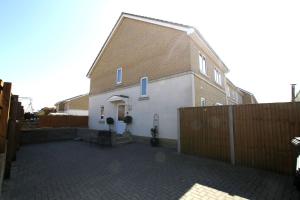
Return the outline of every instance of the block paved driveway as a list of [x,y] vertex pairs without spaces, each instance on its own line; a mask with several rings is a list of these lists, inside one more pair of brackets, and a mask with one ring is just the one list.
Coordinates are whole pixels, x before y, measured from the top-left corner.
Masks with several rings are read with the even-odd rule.
[[274,173],[258,170],[232,166],[222,162],[178,154],[174,150],[163,148],[153,148],[147,145],[134,143],[112,148],[103,148],[82,142],[70,141],[22,146],[13,165],[11,179],[4,182],[3,200],[24,199],[28,200],[43,199],[110,199],[147,199],[151,200],[158,199],[235,199],[243,198],[250,199],[300,199],[298,193],[292,184],[292,178]]

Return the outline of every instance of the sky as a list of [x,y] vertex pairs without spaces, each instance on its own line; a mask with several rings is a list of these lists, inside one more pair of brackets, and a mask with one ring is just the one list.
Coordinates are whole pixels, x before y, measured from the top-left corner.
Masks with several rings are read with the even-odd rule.
[[[34,109],[38,110],[43,107],[50,107],[61,100],[89,92],[89,80],[86,75],[106,39],[121,13],[126,12],[189,25],[196,27],[231,71],[226,75],[234,84],[254,94],[260,103],[290,101],[291,97],[290,83],[297,83],[296,90],[300,90],[300,25],[300,2],[290,0],[274,1],[214,0],[203,1],[199,0],[171,1],[153,0],[149,1],[137,0],[120,1],[112,0],[103,1],[99,0],[54,0],[50,1],[30,0],[0,0],[0,79],[12,83],[12,92],[22,97],[31,97]],[[23,104],[26,110],[28,103],[24,100]]]

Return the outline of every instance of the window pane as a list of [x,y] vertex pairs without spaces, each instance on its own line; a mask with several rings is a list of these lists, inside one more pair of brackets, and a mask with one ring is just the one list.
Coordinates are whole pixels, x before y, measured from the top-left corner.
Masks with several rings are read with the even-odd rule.
[[202,70],[205,75],[206,73],[206,61],[204,57],[202,60]]
[[117,83],[121,83],[122,81],[122,70],[121,69],[117,69]]
[[147,78],[143,78],[141,81],[141,95],[147,95]]
[[201,72],[202,70],[202,66],[203,62],[202,57],[203,56],[199,55],[199,68]]

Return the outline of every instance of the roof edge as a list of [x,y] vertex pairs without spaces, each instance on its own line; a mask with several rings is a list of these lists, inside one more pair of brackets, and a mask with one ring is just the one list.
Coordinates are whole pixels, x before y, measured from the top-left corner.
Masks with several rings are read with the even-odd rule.
[[53,105],[55,105],[63,102],[68,102],[72,100],[80,98],[85,96],[89,96],[89,93],[87,93],[80,95],[76,96],[63,100],[59,101]]

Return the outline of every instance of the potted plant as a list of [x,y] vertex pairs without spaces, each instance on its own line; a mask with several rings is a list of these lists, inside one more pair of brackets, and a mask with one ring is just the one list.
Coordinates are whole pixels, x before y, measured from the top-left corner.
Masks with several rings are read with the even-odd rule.
[[107,119],[106,117],[106,122],[109,126],[109,130],[111,131],[111,125],[115,124],[114,123],[114,119],[112,117],[108,117]]
[[128,125],[132,123],[132,117],[128,115],[126,117],[125,115],[124,122],[124,124],[125,122],[127,126]]
[[130,131],[128,129],[128,125],[132,123],[132,116],[127,115],[127,116],[124,117],[124,122],[126,125],[125,133],[128,134],[130,134]]
[[150,129],[152,137],[150,140],[151,145],[154,146],[158,146],[159,145],[158,132],[158,128],[156,125],[155,127]]

